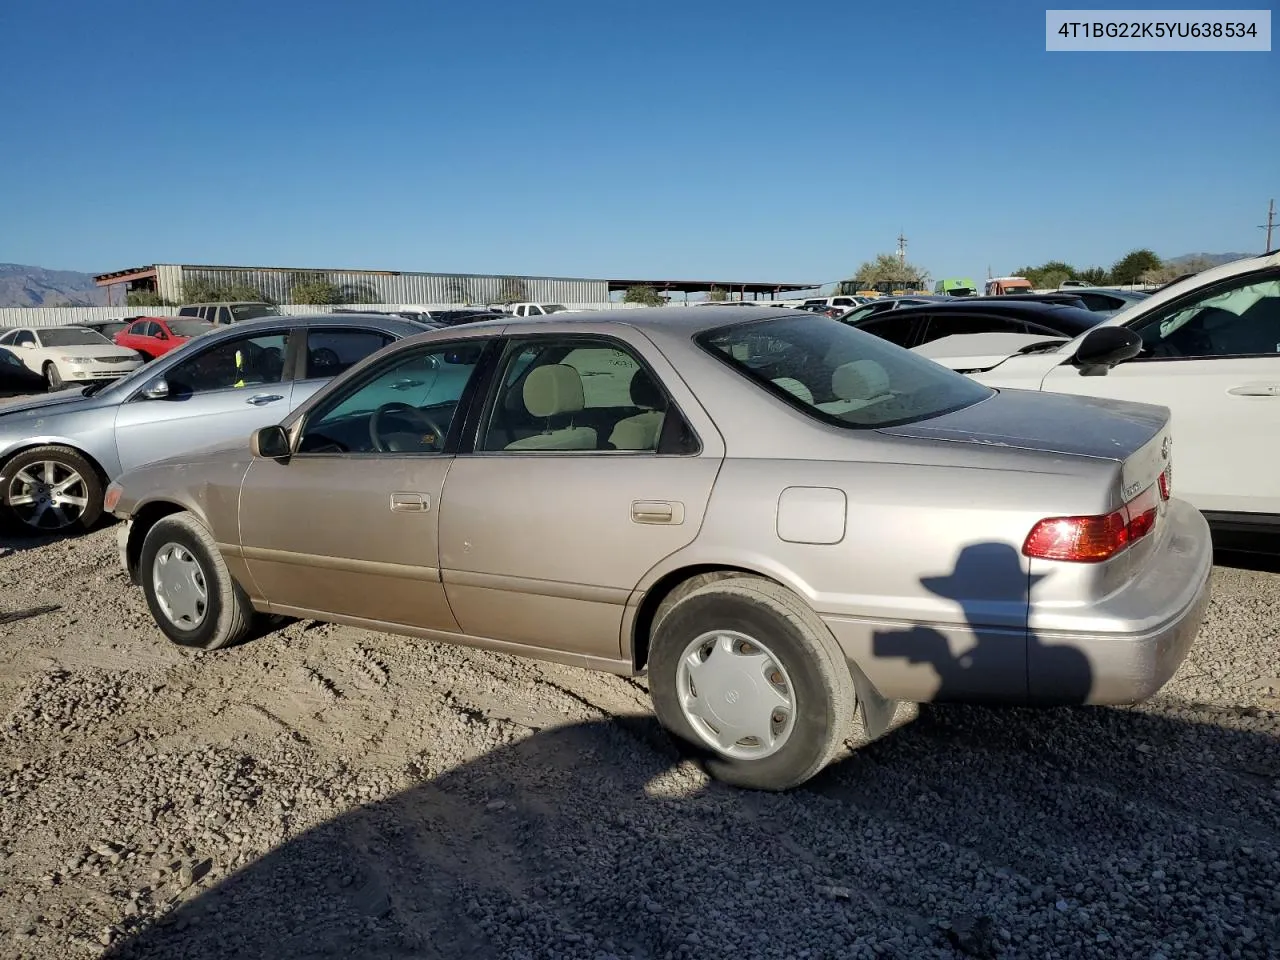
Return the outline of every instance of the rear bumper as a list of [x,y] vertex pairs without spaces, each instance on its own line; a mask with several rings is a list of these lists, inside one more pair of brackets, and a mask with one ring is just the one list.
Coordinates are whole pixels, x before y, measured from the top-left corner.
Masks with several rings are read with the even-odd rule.
[[[1036,630],[1034,611],[1028,637],[1028,699],[1033,706],[1069,703],[1128,704],[1146,700],[1167,683],[1185,659],[1202,624],[1210,598],[1210,578],[1212,570],[1212,542],[1209,527],[1202,514],[1187,503],[1175,500],[1170,503],[1168,538],[1143,574],[1111,602],[1128,613],[1136,605],[1148,611],[1168,611],[1163,619],[1140,630],[1049,632]],[[1092,612],[1106,620],[1107,604]],[[1123,623],[1126,617],[1117,615],[1114,621]]]

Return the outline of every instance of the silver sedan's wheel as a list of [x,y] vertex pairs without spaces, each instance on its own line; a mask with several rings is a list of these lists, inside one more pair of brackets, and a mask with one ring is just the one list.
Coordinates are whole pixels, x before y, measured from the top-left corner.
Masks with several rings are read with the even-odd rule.
[[162,545],[156,553],[152,569],[153,587],[159,609],[171,623],[184,630],[194,630],[203,622],[208,610],[208,587],[206,575],[199,562],[187,548],[177,543],[169,542]]
[[8,505],[18,520],[34,530],[56,532],[76,524],[88,506],[89,498],[86,480],[78,470],[64,462],[48,459],[28,464],[16,471],[9,482],[6,497]]
[[686,720],[708,747],[734,759],[763,759],[784,748],[794,729],[797,705],[791,679],[778,657],[762,642],[735,630],[705,632],[688,643],[677,668],[677,684],[680,706]]
[[58,446],[46,446],[27,450],[13,457],[0,470],[0,513],[10,526],[30,534],[51,534],[91,528],[102,515],[102,481],[93,465],[75,450]]
[[649,685],[658,719],[672,733],[699,752],[708,772],[725,782],[756,789],[785,790],[807,781],[825,766],[852,731],[856,705],[852,674],[830,630],[798,596],[775,582],[731,572],[722,576],[693,578],[662,603],[655,618],[650,641]]

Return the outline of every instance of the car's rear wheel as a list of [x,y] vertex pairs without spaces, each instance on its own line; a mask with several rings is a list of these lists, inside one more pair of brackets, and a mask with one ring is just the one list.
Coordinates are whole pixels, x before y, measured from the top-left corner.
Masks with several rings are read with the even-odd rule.
[[232,577],[209,531],[192,514],[180,513],[161,518],[147,533],[140,553],[139,576],[150,609],[159,627],[171,641],[182,646],[213,651],[235,643],[247,636],[254,618],[254,611],[244,591]]
[[61,389],[65,386],[65,382],[62,377],[55,363],[51,362],[47,362],[43,369],[47,387],[51,391],[56,391]]
[[664,727],[699,751],[710,774],[733,785],[764,790],[785,790],[806,781],[826,766],[853,730],[856,700],[852,677],[834,638],[813,612],[790,591],[773,582],[750,576],[732,576],[699,586],[678,599],[656,623],[650,648],[649,684],[657,717]]
[[42,446],[22,452],[10,459],[0,471],[0,514],[8,526],[28,534],[56,534],[91,529],[101,517],[103,504],[102,481],[93,465],[83,456],[70,448],[58,446]]

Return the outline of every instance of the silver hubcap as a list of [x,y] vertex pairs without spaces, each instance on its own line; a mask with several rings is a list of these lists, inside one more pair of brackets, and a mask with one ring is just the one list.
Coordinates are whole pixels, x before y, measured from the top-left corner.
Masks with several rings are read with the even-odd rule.
[[718,753],[734,759],[763,759],[784,747],[793,731],[796,713],[795,695],[791,680],[780,660],[762,643],[737,631],[712,631],[695,638],[681,655],[677,675],[677,692],[682,713],[700,738]]
[[60,461],[46,460],[29,464],[15,473],[6,492],[8,505],[20,521],[32,528],[51,531],[64,528],[76,522],[88,508],[88,489],[83,477],[74,469]]
[[152,584],[158,604],[168,620],[184,630],[196,629],[203,621],[207,611],[208,591],[204,571],[191,553],[179,543],[167,543],[156,554],[152,572]]

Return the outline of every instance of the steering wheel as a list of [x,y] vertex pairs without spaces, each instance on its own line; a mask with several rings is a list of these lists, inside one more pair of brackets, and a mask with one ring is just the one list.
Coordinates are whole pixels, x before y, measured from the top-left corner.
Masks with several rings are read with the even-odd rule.
[[310,351],[310,359],[313,365],[320,367],[338,367],[341,363],[339,356],[332,348],[324,347],[320,347]]
[[422,441],[437,449],[443,444],[446,434],[434,421],[431,417],[418,408],[403,402],[389,402],[378,407],[371,416],[369,422],[370,439],[375,450],[382,452],[399,452],[390,449],[382,435],[382,419],[390,415],[404,415],[408,420],[415,421],[423,427],[429,428],[432,436],[424,435]]

